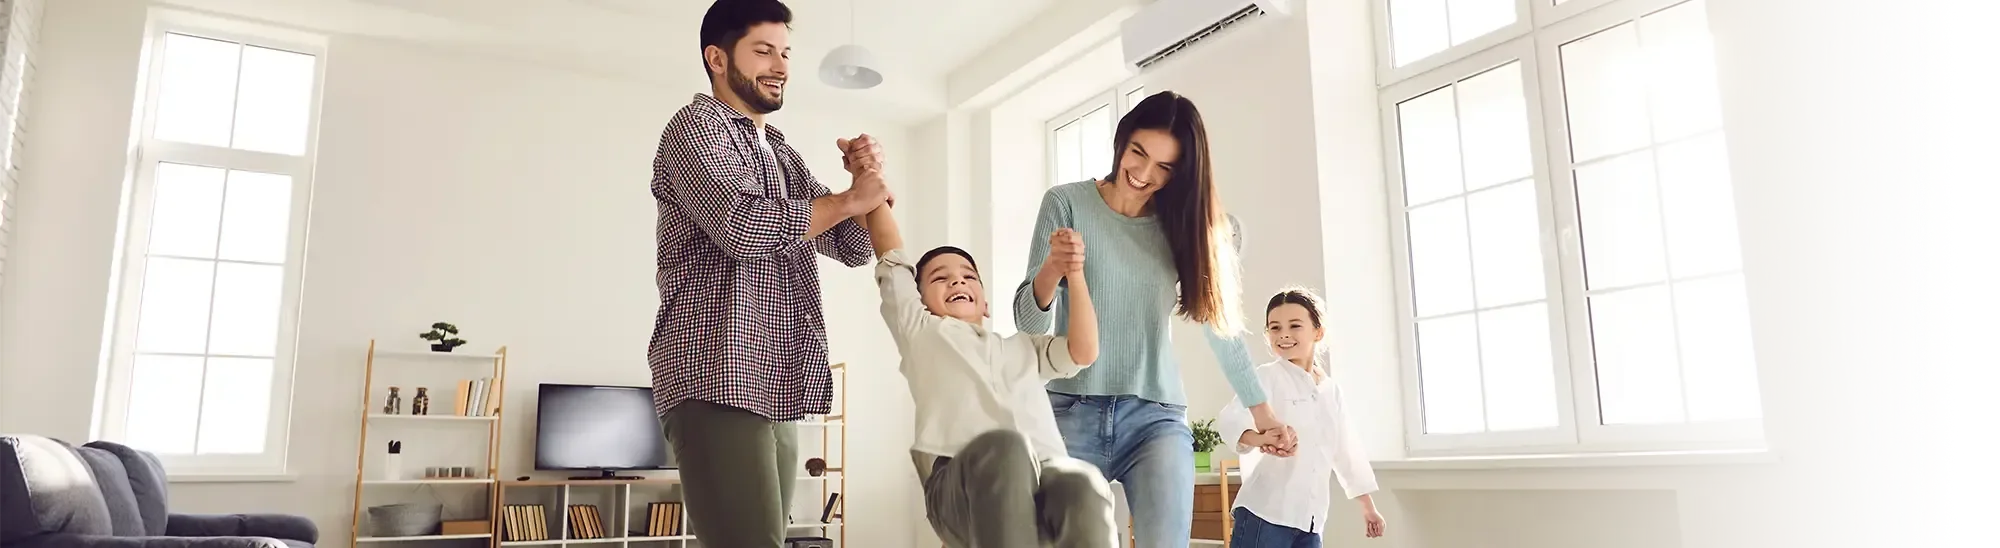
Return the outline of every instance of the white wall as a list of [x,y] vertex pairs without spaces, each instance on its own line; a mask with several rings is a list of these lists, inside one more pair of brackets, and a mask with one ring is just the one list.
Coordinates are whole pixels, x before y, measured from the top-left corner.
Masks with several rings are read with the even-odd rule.
[[[1396,462],[1403,448],[1386,195],[1374,81],[1370,1],[1318,0],[1306,3],[1305,15],[1207,42],[1145,74],[1148,90],[1173,89],[1194,98],[1204,110],[1227,206],[1247,224],[1246,285],[1252,298],[1287,282],[1322,283],[1332,305],[1336,369],[1367,401],[1369,449],[1377,454],[1392,534],[1384,540],[1362,541],[1351,507],[1335,503],[1328,544],[1419,546],[1964,546],[1997,505],[1984,495],[2000,489],[1992,463],[1974,461],[1999,449],[1983,417],[1996,416],[1994,399],[1976,394],[1995,385],[1992,352],[1975,347],[1996,331],[2000,220],[1989,212],[2000,186],[1983,151],[2000,150],[1997,105],[1957,79],[1995,47],[1995,35],[1972,30],[1995,7],[1937,1],[1887,7],[1811,1],[1709,2],[1716,37],[1769,436],[1777,459],[1769,463],[1453,469]],[[1187,331],[1177,334],[1196,418],[1229,397],[1205,347]]]
[[[340,35],[330,42],[300,326],[290,464],[299,479],[286,483],[174,485],[178,511],[278,511],[304,514],[319,522],[327,545],[347,542],[364,352],[370,338],[410,349],[422,344],[413,336],[432,321],[452,321],[464,329],[469,351],[508,345],[511,359],[502,479],[531,473],[534,385],[543,382],[648,384],[645,350],[657,303],[653,281],[655,207],[647,187],[660,128],[705,83],[697,72],[670,89],[529,65],[463,56]],[[88,437],[105,298],[124,171],[124,146],[144,20],[144,4],[129,0],[51,5],[39,121],[54,129],[34,159],[45,185],[22,195],[19,279],[10,281],[0,430],[46,433],[79,441]],[[907,458],[910,404],[895,366],[897,357],[877,314],[870,271],[823,264],[831,358],[851,363],[849,398],[849,542],[857,546],[907,546],[915,489]],[[904,171],[923,155],[904,129],[834,112],[783,111],[772,117],[828,187],[846,187],[833,145],[834,138],[868,132],[889,146],[891,171]],[[817,490],[801,489],[802,505],[817,509]],[[808,433],[805,451],[819,448]]]

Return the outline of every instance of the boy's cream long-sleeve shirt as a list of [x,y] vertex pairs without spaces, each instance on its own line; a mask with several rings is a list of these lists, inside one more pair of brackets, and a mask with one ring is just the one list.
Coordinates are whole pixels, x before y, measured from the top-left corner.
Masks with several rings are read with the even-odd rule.
[[1073,376],[1082,368],[1071,359],[1066,337],[1024,333],[1002,337],[981,326],[932,314],[921,302],[913,266],[901,249],[885,254],[876,266],[876,277],[881,293],[881,313],[901,353],[901,372],[907,380],[915,407],[915,442],[911,450],[934,456],[953,456],[975,437],[990,430],[1004,428],[1019,431],[1029,439],[1038,460],[1067,455],[1043,386],[1048,379]]

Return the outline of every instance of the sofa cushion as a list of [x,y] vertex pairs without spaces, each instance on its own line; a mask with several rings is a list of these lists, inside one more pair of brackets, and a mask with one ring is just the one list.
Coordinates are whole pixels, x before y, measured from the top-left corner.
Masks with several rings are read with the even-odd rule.
[[113,534],[121,537],[144,536],[145,533],[137,499],[123,461],[117,456],[108,451],[87,445],[76,449],[79,455],[91,469],[108,509]]
[[0,436],[0,544],[47,533],[65,533],[87,535],[109,535],[113,532],[108,509],[90,468],[71,445],[50,438],[25,436]]
[[92,441],[83,447],[105,451],[117,456],[122,462],[132,492],[136,500],[139,516],[143,525],[143,534],[147,536],[158,536],[166,534],[168,515],[168,485],[163,465],[156,455],[121,444],[105,441]]

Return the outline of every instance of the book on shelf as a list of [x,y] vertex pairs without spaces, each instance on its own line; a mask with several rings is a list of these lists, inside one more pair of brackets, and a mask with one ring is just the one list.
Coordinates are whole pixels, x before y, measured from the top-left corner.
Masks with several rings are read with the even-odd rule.
[[457,415],[478,417],[498,415],[498,399],[495,395],[499,388],[498,383],[488,376],[484,378],[463,380],[459,381],[454,409]]
[[597,506],[582,504],[571,504],[569,508],[569,530],[570,538],[577,539],[600,539],[605,538],[606,533],[603,527],[603,523]]
[[548,540],[547,522],[544,506],[539,504],[510,504],[503,507],[503,541],[539,541]]
[[654,502],[648,504],[648,517],[646,523],[646,530],[644,536],[654,537],[675,536],[683,535],[683,521],[684,515],[682,503],[678,502]]

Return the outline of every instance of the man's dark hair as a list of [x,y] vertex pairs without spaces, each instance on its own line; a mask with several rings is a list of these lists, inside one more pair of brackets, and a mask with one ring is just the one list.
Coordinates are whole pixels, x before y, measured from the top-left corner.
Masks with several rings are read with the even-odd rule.
[[917,262],[914,269],[919,282],[921,283],[924,267],[934,259],[940,256],[949,254],[963,257],[974,270],[977,275],[978,267],[975,259],[965,250],[951,246],[940,246],[925,253]]
[[788,25],[792,22],[792,11],[780,0],[716,0],[707,11],[702,21],[699,34],[701,43],[703,72],[708,73],[705,51],[708,46],[717,46],[727,53],[733,52],[733,48],[747,33],[752,26],[768,23],[778,23]]

